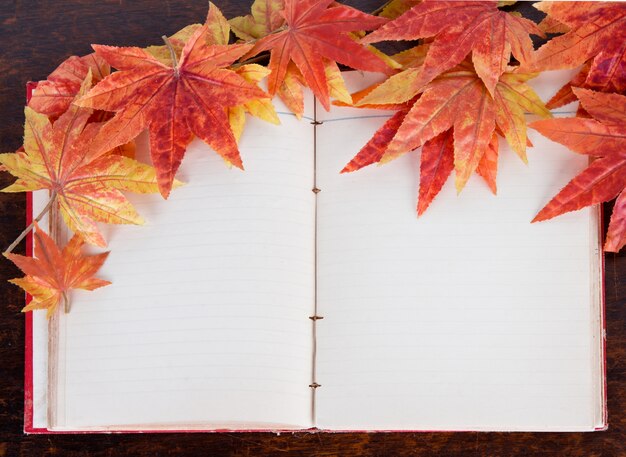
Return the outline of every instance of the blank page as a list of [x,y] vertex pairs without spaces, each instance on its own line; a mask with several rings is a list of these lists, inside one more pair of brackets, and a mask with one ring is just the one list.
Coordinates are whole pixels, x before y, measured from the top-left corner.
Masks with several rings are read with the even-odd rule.
[[[307,120],[299,122],[290,114],[281,114],[281,127],[249,118],[240,146],[246,172],[228,168],[219,156],[197,139],[190,146],[178,176],[187,185],[173,191],[167,202],[158,195],[131,197],[137,209],[147,221],[145,226],[103,226],[111,253],[99,276],[114,283],[95,292],[73,293],[71,313],[62,316],[60,334],[59,386],[56,429],[195,429],[302,428],[311,427],[311,371],[312,335],[309,317],[314,309],[314,217],[313,170],[313,128]],[[146,151],[147,145],[140,140],[139,150]],[[312,97],[306,103],[312,109]]]
[[[389,116],[389,112],[335,108],[328,114],[318,109],[317,149],[318,211],[318,313],[325,317],[318,323],[317,376],[317,427],[330,429],[497,430],[592,430],[601,420],[601,375],[599,360],[598,239],[596,209],[587,209],[543,223],[529,224],[534,215],[564,184],[586,165],[587,158],[572,153],[531,130],[528,167],[501,140],[497,198],[491,195],[483,180],[475,175],[458,197],[451,177],[424,216],[416,217],[420,152],[412,152],[384,166],[371,166],[355,173],[339,175],[341,169]],[[569,74],[548,72],[533,82],[544,100],[570,78]],[[368,84],[359,73],[351,75],[352,88],[363,88]],[[571,117],[574,108],[566,107],[561,111]]]

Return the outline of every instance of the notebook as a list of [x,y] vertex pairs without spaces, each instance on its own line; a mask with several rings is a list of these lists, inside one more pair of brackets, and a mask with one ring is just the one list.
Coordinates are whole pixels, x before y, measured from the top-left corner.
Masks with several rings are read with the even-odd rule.
[[[25,431],[29,433],[70,432],[365,430],[592,431],[606,429],[604,336],[599,210],[591,207],[544,223],[529,224],[536,213],[587,161],[531,130],[528,167],[501,141],[497,198],[477,176],[458,197],[450,179],[423,217],[416,217],[419,149],[385,165],[347,174],[338,173],[391,113],[334,106],[328,113],[308,94],[301,122],[279,104],[281,127],[250,119],[239,145],[246,170],[229,169],[209,147],[196,139],[190,146],[178,176],[186,185],[174,191],[167,202],[158,195],[129,196],[147,222],[145,226],[102,226],[111,253],[99,276],[114,283],[91,293],[73,292],[71,312],[47,323],[44,311],[27,314]],[[571,72],[547,72],[530,82],[545,101],[571,76]],[[377,76],[353,72],[345,73],[350,89],[367,87]],[[28,215],[37,214],[48,198],[37,191],[29,197]],[[138,137],[139,159],[147,160],[147,138]],[[576,107],[566,106],[553,115],[572,116]]]

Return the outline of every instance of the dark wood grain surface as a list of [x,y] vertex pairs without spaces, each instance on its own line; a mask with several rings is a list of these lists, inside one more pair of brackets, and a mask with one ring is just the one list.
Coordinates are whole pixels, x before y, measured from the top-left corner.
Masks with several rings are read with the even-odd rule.
[[[7,260],[0,260],[0,405],[0,456],[58,456],[67,457],[90,456],[284,456],[300,455],[321,456],[472,456],[555,456],[618,457],[626,455],[626,255],[606,255],[606,302],[607,306],[609,431],[593,433],[373,433],[319,434],[297,433],[280,435],[259,433],[94,435],[27,436],[23,434],[24,317],[18,312],[24,303],[21,291],[5,281],[20,274]],[[208,5],[204,0],[3,0],[0,5],[0,152],[11,152],[21,145],[25,85],[26,81],[43,79],[68,55],[89,53],[91,43],[144,46],[159,43],[161,34],[171,34],[189,23],[202,22]],[[8,246],[24,227],[25,199],[23,195],[0,194],[0,246]],[[251,1],[215,0],[228,18],[248,12]],[[344,2],[370,12],[380,6],[381,0]],[[0,186],[7,186],[13,180],[5,173],[0,173]]]

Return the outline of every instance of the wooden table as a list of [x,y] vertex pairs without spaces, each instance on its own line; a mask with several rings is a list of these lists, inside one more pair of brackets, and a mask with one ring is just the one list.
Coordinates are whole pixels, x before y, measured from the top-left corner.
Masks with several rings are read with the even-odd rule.
[[[92,456],[282,456],[300,455],[331,456],[371,455],[378,456],[436,455],[441,456],[593,456],[617,457],[626,456],[626,253],[606,255],[606,302],[607,306],[609,430],[605,432],[585,433],[368,433],[317,434],[301,433],[276,435],[264,433],[87,435],[25,436],[22,432],[23,422],[24,318],[19,312],[23,304],[23,292],[5,281],[19,275],[18,270],[3,258],[0,262],[0,294],[3,298],[0,310],[0,456],[61,456],[65,457]],[[44,79],[67,55],[89,53],[91,43],[143,46],[160,43],[160,35],[173,33],[185,25],[204,21],[207,6],[204,0],[25,0],[5,0],[0,7],[0,107],[1,111],[0,134],[1,152],[15,151],[21,144],[25,82]],[[25,195],[0,194],[0,246],[8,246],[23,229],[25,217]],[[227,18],[248,13],[252,0],[215,0]],[[380,4],[380,0],[344,1],[365,11],[374,11]],[[7,173],[1,173],[0,186],[4,187],[13,181]]]

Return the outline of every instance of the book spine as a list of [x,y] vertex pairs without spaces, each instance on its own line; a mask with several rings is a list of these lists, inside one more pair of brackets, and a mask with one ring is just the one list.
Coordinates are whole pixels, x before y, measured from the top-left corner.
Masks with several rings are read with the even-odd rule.
[[317,120],[317,103],[314,106],[314,119],[311,123],[314,130],[313,142],[314,156],[314,181],[312,191],[315,195],[315,231],[314,248],[315,252],[314,285],[315,289],[314,294],[314,314],[308,318],[312,321],[312,351],[311,382],[309,386],[312,392],[311,399],[311,419],[314,426],[316,425],[316,396],[317,390],[322,385],[318,383],[316,365],[317,367],[317,325],[319,320],[324,318],[318,315],[318,302],[317,298],[318,294],[317,266],[318,262],[318,245],[317,241],[318,225],[318,196],[321,191],[318,187],[317,182],[317,128],[324,123]]

